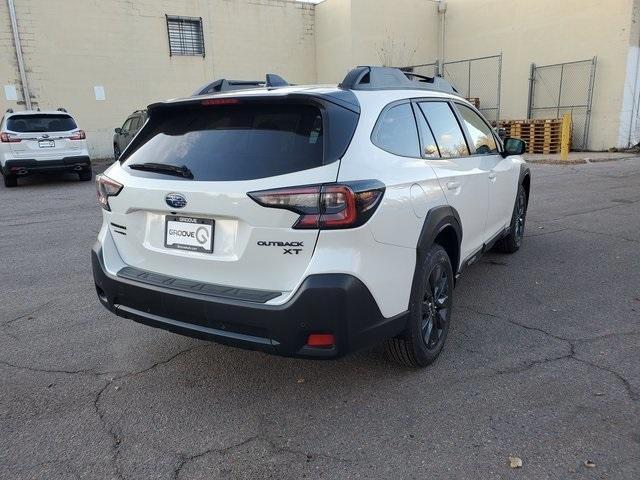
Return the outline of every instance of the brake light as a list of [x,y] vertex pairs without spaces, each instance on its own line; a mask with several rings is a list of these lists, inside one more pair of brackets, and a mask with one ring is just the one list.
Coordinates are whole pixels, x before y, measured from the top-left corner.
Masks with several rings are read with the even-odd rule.
[[18,137],[14,134],[9,133],[5,132],[1,132],[3,133],[0,133],[0,141],[3,143],[17,143],[21,142],[21,138]]
[[361,181],[344,184],[326,184],[286,188],[253,192],[248,193],[249,197],[261,205],[270,208],[277,208],[284,209],[300,214],[299,218],[291,228],[298,229],[340,229],[357,227],[364,224],[374,213],[382,198],[385,188],[383,184],[377,181]]
[[104,210],[111,211],[108,201],[109,197],[113,197],[118,195],[124,186],[103,174],[96,177],[96,185],[98,202]]
[[84,131],[83,130],[79,130],[75,132],[69,137],[67,138],[70,140],[82,140],[86,139],[86,135]]
[[220,105],[239,104],[240,100],[236,98],[215,98],[213,99],[206,99],[201,101],[201,105],[205,106]]

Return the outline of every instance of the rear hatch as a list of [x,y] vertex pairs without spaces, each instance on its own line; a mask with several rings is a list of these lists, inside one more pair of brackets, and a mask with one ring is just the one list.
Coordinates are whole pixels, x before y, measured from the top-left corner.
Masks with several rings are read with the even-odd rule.
[[6,128],[12,139],[8,144],[14,158],[23,159],[49,160],[80,155],[85,142],[79,141],[84,139],[84,133],[80,134],[76,123],[70,115],[63,113],[36,113],[15,115],[8,118]]
[[322,99],[303,95],[287,96],[209,99],[151,106],[149,121],[121,157],[120,163],[106,173],[125,187],[110,200],[111,214],[107,215],[116,246],[124,262],[132,267],[173,277],[220,285],[283,292],[293,290],[301,280],[313,254],[319,230],[292,228],[301,215],[288,210],[261,206],[249,196],[250,192],[333,182],[337,179],[340,158],[348,146],[358,120],[357,112]]

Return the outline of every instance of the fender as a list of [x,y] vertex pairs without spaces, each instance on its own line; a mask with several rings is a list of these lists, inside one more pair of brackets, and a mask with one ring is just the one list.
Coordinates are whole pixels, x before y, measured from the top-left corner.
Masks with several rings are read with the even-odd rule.
[[459,215],[454,207],[447,205],[431,208],[427,214],[416,247],[416,262],[412,286],[412,292],[414,292],[416,284],[422,274],[419,267],[422,263],[422,260],[433,244],[437,236],[447,227],[452,227],[456,234],[457,248],[457,258],[451,258],[454,277],[458,274],[460,263],[460,249],[463,232]]
[[[531,175],[530,168],[524,161],[520,166],[520,170],[519,174],[518,185],[524,185],[527,195],[526,202],[528,207],[530,196],[530,189]],[[525,178],[528,181],[525,184]]]

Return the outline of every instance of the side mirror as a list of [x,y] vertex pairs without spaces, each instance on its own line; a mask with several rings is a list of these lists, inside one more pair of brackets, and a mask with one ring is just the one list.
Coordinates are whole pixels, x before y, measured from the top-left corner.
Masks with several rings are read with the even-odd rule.
[[116,134],[121,134],[122,132],[122,130],[119,126],[118,128],[114,128],[116,129],[114,130]]
[[503,156],[520,155],[526,152],[526,142],[520,139],[516,138],[509,138],[511,137],[505,139],[504,144],[504,149]]

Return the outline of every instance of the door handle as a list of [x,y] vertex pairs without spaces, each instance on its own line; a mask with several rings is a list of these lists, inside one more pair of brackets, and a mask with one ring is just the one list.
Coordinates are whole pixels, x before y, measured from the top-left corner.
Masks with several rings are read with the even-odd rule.
[[447,188],[450,190],[455,190],[459,188],[460,186],[460,182],[453,181],[447,183]]
[[488,178],[491,180],[495,180],[496,178],[496,173],[494,171],[490,171],[488,175]]

